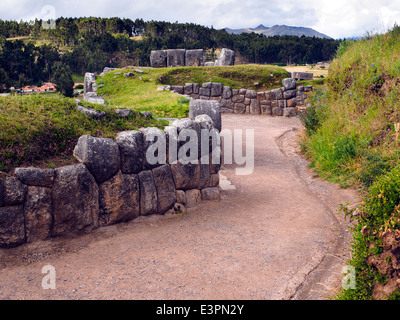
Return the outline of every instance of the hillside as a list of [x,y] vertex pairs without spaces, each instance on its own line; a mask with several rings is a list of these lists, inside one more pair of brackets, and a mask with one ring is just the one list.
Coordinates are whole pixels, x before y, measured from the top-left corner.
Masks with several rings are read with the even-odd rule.
[[312,106],[302,118],[307,133],[302,143],[305,154],[310,158],[311,164],[320,176],[339,183],[345,187],[359,188],[363,199],[362,203],[351,206],[344,204],[343,211],[349,218],[354,219],[352,258],[348,263],[356,269],[356,289],[343,290],[338,296],[339,299],[388,299],[399,298],[398,282],[400,277],[398,260],[400,219],[399,159],[400,153],[398,138],[400,123],[400,62],[399,58],[400,46],[400,28],[396,26],[390,32],[357,41],[346,41],[339,48],[336,59],[331,63],[326,88],[314,94]]
[[316,37],[321,38],[332,39],[332,38],[315,30],[311,28],[303,27],[299,27],[283,25],[275,25],[271,27],[266,27],[262,24],[255,28],[247,28],[235,29],[225,28],[224,30],[230,34],[234,34],[251,33],[253,32],[257,34],[262,34],[268,37],[279,36],[296,36],[300,37],[304,35],[304,36],[309,37]]

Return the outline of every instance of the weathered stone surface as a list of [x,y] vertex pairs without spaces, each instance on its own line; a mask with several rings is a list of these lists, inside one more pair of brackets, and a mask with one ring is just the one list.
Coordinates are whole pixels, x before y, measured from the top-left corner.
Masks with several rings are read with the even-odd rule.
[[257,92],[257,99],[261,101],[264,100],[266,100],[266,97],[265,92]]
[[210,183],[210,179],[211,173],[210,168],[210,164],[200,164],[200,177],[199,181],[198,188],[201,189],[208,187]]
[[24,202],[27,189],[27,186],[21,183],[17,178],[13,177],[9,177],[4,180],[4,202],[6,206],[10,206],[22,204]]
[[249,106],[251,102],[251,99],[247,98],[245,98],[244,103],[246,106]]
[[212,119],[214,123],[214,127],[219,131],[221,131],[222,124],[221,117],[221,110],[220,103],[216,101],[198,100],[192,100],[190,101],[189,112],[189,117],[193,119],[197,116],[202,114],[206,114],[207,115]]
[[184,94],[189,95],[191,95],[193,92],[193,84],[191,83],[186,83],[184,87]]
[[193,190],[188,190],[185,192],[186,198],[186,208],[193,208],[200,204],[201,200],[201,195],[200,191],[196,189],[191,189]]
[[222,99],[220,103],[221,109],[221,113],[223,108],[230,109],[233,113],[234,104],[232,100],[230,99]]
[[100,225],[108,225],[131,220],[139,216],[140,212],[140,202],[139,179],[136,174],[123,174],[119,171],[115,176],[103,183],[99,187],[99,197],[100,219]]
[[25,242],[25,229],[24,222],[23,205],[16,205],[18,206],[0,207],[0,247],[5,248],[14,247],[19,245]]
[[115,109],[116,113],[122,117],[126,118],[127,117],[133,114],[132,110],[128,109],[116,109],[116,111]]
[[223,87],[221,83],[212,83],[211,90],[211,97],[219,97],[221,96],[223,91]]
[[95,83],[96,79],[96,75],[93,73],[85,73],[84,82],[84,95],[86,96],[87,93],[96,91],[97,88]]
[[225,99],[231,99],[232,95],[232,89],[228,86],[224,86],[223,89],[222,94],[222,98]]
[[219,184],[220,178],[219,173],[215,173],[217,174],[211,174],[210,177],[210,182],[209,187],[217,187]]
[[24,210],[26,230],[26,238],[27,242],[33,242],[39,240],[44,240],[50,238],[53,220],[52,213],[52,207],[51,190],[50,188],[34,186],[29,186],[28,189],[24,206]]
[[132,72],[127,72],[129,73],[124,73],[123,76],[129,78],[129,77],[133,77],[136,75]]
[[220,199],[220,192],[219,188],[215,187],[209,187],[211,188],[206,188],[202,190],[201,191],[201,196],[202,200],[215,201],[219,201]]
[[171,84],[170,90],[179,94],[183,95],[184,93],[184,86],[172,85]]
[[54,178],[54,169],[43,169],[31,167],[25,168],[15,168],[15,176],[24,184],[32,186],[36,186],[47,187],[51,188],[53,184]]
[[283,94],[283,99],[290,99],[294,97],[296,97],[296,90],[286,90],[288,91],[284,91]]
[[143,133],[143,143],[144,165],[144,169],[149,170],[158,166],[162,165],[166,163],[166,155],[167,147],[165,133],[161,130],[155,127],[144,128],[139,130]]
[[296,81],[294,80],[296,79],[290,78],[286,78],[282,80],[282,86],[283,86],[285,90],[295,90],[297,85]]
[[176,201],[177,201],[176,197],[176,193],[175,186],[171,170],[169,165],[164,165],[159,167],[152,170],[154,182],[156,187],[157,193],[157,211],[159,214],[163,214],[173,207]]
[[271,115],[272,113],[272,109],[271,105],[263,105],[265,104],[261,105],[261,114],[266,115]]
[[52,190],[53,216],[54,222],[52,236],[61,236],[77,234],[90,231],[98,226],[99,214],[99,193],[98,186],[94,178],[84,164],[78,164],[55,169],[55,175],[54,184]]
[[232,102],[235,103],[244,103],[245,99],[244,95],[234,95],[232,98]]
[[121,161],[121,169],[122,173],[127,174],[132,174],[140,172],[143,168],[144,162],[144,157],[143,134],[141,131],[131,130],[133,131],[125,131],[118,134],[116,138],[116,142],[119,146]]
[[167,52],[167,67],[181,67],[185,66],[185,58],[186,50],[184,49],[168,49]]
[[260,104],[258,100],[256,99],[251,99],[250,105],[250,109],[249,109],[251,114],[260,114],[261,112]]
[[160,68],[167,67],[167,54],[166,50],[154,50],[156,51],[151,51],[150,59],[150,63],[151,67],[156,68]]
[[200,164],[183,164],[178,161],[176,164],[172,164],[170,165],[175,184],[176,189],[183,190],[193,189],[198,188],[199,183],[200,179]]
[[104,74],[108,72],[116,70],[118,68],[105,67],[103,70],[103,72]]
[[[201,127],[200,123],[188,118],[180,119],[176,120],[171,124],[177,128],[177,132],[179,136],[178,148],[178,152],[177,156],[181,162],[187,161],[194,162],[198,161],[201,149]],[[190,139],[197,139],[197,149],[195,150],[192,148],[188,148],[184,154],[182,153],[184,150],[181,151],[181,149],[184,145],[186,149],[189,145],[185,146],[188,141],[193,141]],[[183,139],[186,135],[186,139],[184,141]],[[193,137],[193,133],[195,133],[195,137]]]
[[210,130],[214,128],[214,124],[213,121],[210,116],[206,115],[207,114],[204,114],[196,116],[194,121],[199,123],[201,129],[205,129]]
[[256,99],[257,97],[257,92],[253,90],[246,90],[245,98],[252,99]]
[[297,99],[296,98],[292,98],[292,99],[287,100],[287,107],[289,108],[296,107],[297,103]]
[[209,88],[200,87],[199,90],[199,95],[205,97],[210,97],[211,93],[211,89]]
[[283,114],[283,108],[278,107],[274,107],[273,109],[272,107],[272,115],[275,116],[282,116]]
[[[81,112],[87,116],[90,117],[97,119],[103,119],[106,115],[107,114],[103,111],[98,111],[94,109],[85,107],[78,105],[77,108],[77,110]],[[96,97],[88,97],[84,99],[88,102],[99,104],[104,104],[105,102],[103,98],[101,97]]]
[[157,214],[158,210],[158,205],[157,192],[153,177],[151,169],[146,171],[139,172],[140,190],[140,215],[144,216],[153,214]]
[[292,72],[292,78],[296,80],[312,80],[313,78],[313,73],[303,72]]
[[214,67],[215,66],[215,62],[205,62],[204,66],[205,65],[207,67]]
[[272,101],[273,100],[279,100],[283,98],[283,94],[281,89],[279,87],[278,89],[274,89],[270,91]]
[[211,89],[212,85],[212,82],[206,82],[202,84],[202,88],[207,88]]
[[233,66],[235,61],[235,51],[225,48],[222,49],[216,64],[214,65],[219,66]]
[[203,50],[201,49],[195,49],[193,50],[186,50],[185,57],[185,62],[186,66],[204,66],[204,59]]
[[193,94],[199,94],[200,85],[197,83],[193,83]]
[[109,179],[119,171],[120,167],[120,154],[118,145],[113,139],[105,138],[95,138],[89,135],[85,135],[80,137],[76,146],[75,146],[73,154],[81,163],[85,164],[96,180],[99,184]]
[[179,203],[185,204],[186,202],[186,198],[185,191],[183,190],[176,190],[176,202]]
[[298,109],[295,107],[288,107],[283,109],[283,116],[289,117],[296,116],[298,113]]
[[245,113],[246,109],[246,107],[244,103],[235,103],[234,106],[234,113],[238,114],[242,114]]

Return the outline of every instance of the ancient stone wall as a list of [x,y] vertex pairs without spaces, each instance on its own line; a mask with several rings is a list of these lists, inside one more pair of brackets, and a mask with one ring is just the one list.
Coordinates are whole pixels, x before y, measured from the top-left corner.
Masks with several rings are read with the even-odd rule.
[[[28,168],[17,168],[14,175],[0,180],[0,247],[6,248],[54,237],[80,235],[102,226],[130,221],[140,216],[165,213],[171,210],[182,210],[196,206],[202,200],[219,200],[219,176],[220,164],[212,161],[212,151],[193,153],[188,163],[172,155],[179,155],[179,150],[186,145],[179,137],[184,130],[191,129],[200,135],[201,129],[214,130],[214,122],[208,115],[201,114],[192,119],[175,120],[173,124],[162,130],[155,128],[145,128],[140,130],[120,132],[115,139],[99,138],[86,135],[80,137],[74,151],[74,156],[79,160],[79,164],[52,169]],[[165,147],[164,157],[159,147],[156,162],[147,156],[156,144]],[[214,110],[212,105],[213,111],[219,111],[219,104]],[[208,140],[206,145],[211,145]]]
[[174,85],[161,88],[168,89],[182,95],[186,95],[194,99],[219,101],[222,113],[243,113],[258,114],[278,116],[295,116],[299,113],[299,108],[305,105],[307,96],[307,92],[312,91],[312,86],[298,86],[295,80],[291,78],[287,78],[282,81],[282,87],[262,92],[256,92],[255,90],[239,89],[232,89],[228,86],[224,86],[220,83],[215,83],[209,82],[201,84],[192,83],[188,83],[183,86],[178,86]]

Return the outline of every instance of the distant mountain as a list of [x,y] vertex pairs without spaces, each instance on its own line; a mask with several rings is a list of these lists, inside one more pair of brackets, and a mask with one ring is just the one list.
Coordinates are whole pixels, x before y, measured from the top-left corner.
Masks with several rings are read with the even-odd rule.
[[315,30],[311,28],[301,27],[288,26],[284,25],[275,25],[271,27],[266,27],[262,24],[255,28],[246,28],[236,29],[224,28],[228,33],[233,34],[249,33],[253,32],[264,35],[268,37],[274,36],[276,35],[280,36],[287,35],[300,36],[304,35],[309,37],[313,37],[313,36],[321,38],[333,39],[332,38]]

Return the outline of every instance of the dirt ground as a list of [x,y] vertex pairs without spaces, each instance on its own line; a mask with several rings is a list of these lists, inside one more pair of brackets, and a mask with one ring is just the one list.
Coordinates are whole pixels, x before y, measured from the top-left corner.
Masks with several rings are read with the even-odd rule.
[[[336,185],[323,182],[307,167],[308,163],[298,153],[297,137],[301,132],[301,124],[297,118],[270,117],[223,114],[223,128],[255,129],[255,168],[252,175],[236,176],[235,165],[224,165],[221,172],[225,182],[231,182],[231,188],[223,188],[221,201],[203,201],[200,206],[184,214],[169,214],[162,216],[141,217],[128,223],[100,228],[90,234],[72,239],[54,239],[0,251],[0,299],[161,299],[165,300],[186,299],[202,300],[259,299],[275,300],[280,299],[328,299],[341,284],[341,271],[348,258],[350,235],[345,223],[336,212],[340,203],[357,201],[357,191],[339,189]],[[41,271],[45,265],[53,265],[55,272],[55,289],[42,289],[42,281],[46,274]]]

